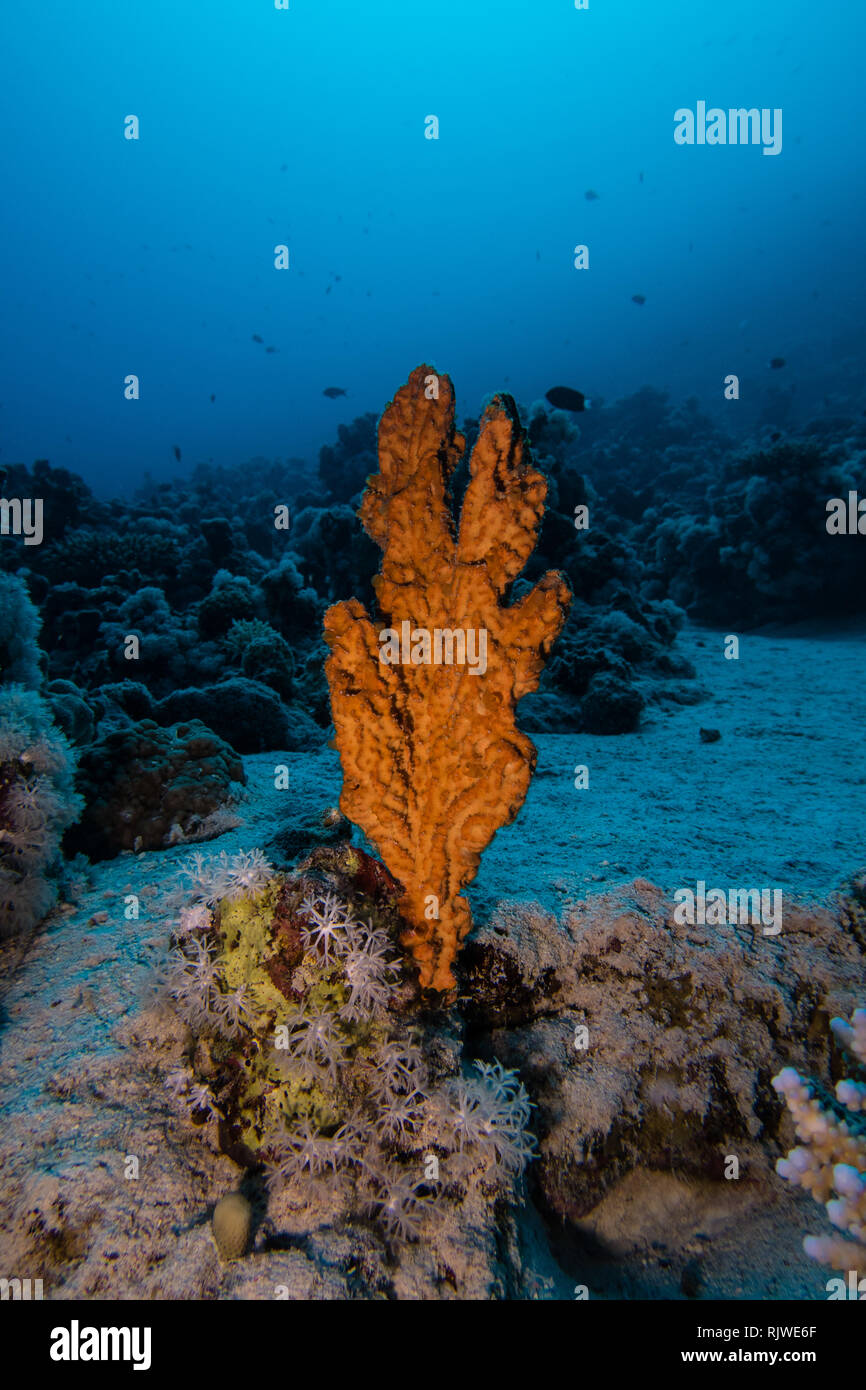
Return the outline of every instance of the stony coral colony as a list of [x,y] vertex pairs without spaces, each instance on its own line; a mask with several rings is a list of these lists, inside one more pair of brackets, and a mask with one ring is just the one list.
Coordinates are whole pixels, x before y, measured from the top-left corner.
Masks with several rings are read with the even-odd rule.
[[536,1142],[529,1129],[531,1102],[516,1073],[495,1062],[475,1061],[471,1074],[461,1074],[455,1062],[431,1064],[406,1015],[406,977],[385,915],[370,898],[355,906],[317,879],[275,873],[259,849],[234,855],[193,855],[182,869],[189,901],[179,914],[164,982],[168,998],[195,1038],[190,1064],[166,1077],[173,1098],[199,1120],[215,1118],[223,1149],[243,1165],[264,1167],[270,1187],[299,1204],[336,1195],[346,1218],[371,1218],[392,1242],[409,1241],[473,1184],[486,1193],[513,1197]]

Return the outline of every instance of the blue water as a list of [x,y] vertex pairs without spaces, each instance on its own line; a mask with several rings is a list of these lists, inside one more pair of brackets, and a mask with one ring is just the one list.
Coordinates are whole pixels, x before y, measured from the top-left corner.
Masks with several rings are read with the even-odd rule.
[[[411,4],[406,0],[292,0],[286,12],[267,0],[149,0],[145,5],[103,0],[4,0],[0,21],[3,334],[0,346],[0,463],[45,458],[79,472],[101,492],[130,491],[148,470],[159,480],[202,460],[233,464],[252,457],[314,459],[341,422],[382,407],[417,362],[428,359],[455,379],[460,412],[476,415],[485,394],[504,387],[526,404],[560,382],[609,401],[646,383],[698,398],[733,431],[769,389],[792,388],[804,417],[857,395],[863,375],[863,218],[862,71],[866,10],[861,4],[738,0],[710,7],[690,0],[594,0],[581,12],[568,0]],[[783,110],[781,153],[767,157],[760,146],[677,146],[673,112],[697,104]],[[738,373],[742,400],[724,402],[723,378]],[[140,400],[124,400],[126,374],[140,377]],[[574,270],[575,245],[589,246],[590,269]],[[289,246],[289,270],[274,269],[274,246]],[[140,139],[123,138],[126,116],[139,117]],[[427,116],[439,117],[439,140],[424,138]],[[348,392],[334,401],[321,394],[330,385]]]

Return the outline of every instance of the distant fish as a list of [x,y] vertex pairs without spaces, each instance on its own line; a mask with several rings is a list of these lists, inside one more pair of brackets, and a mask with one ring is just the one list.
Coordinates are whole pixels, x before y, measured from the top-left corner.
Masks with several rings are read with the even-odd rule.
[[699,734],[700,738],[703,743],[712,743],[721,740],[721,733],[718,729],[710,728],[699,728]]
[[585,199],[588,201],[594,201],[599,199],[599,195],[592,189],[585,191]]
[[581,412],[590,406],[591,402],[579,391],[565,386],[557,386],[546,392],[546,400],[556,408],[574,412]]
[[781,437],[781,432],[777,431],[771,434],[770,438],[772,443],[777,442]]
[[322,394],[332,400],[342,396],[348,395],[345,389],[332,386],[329,387],[324,389]]
[[265,348],[266,353],[274,353],[278,351],[275,346],[270,345]]
[[251,340],[259,344],[263,344],[264,340],[260,335],[254,333]]
[[639,176],[639,183],[643,183],[644,179],[644,175],[643,171],[640,171]]
[[181,450],[176,444],[173,448],[173,452],[176,460],[179,462],[181,461]]
[[216,398],[215,394],[210,394],[210,399],[211,403],[214,403]]
[[633,302],[636,304],[641,305],[645,304],[646,300],[645,296],[641,294],[636,294],[631,297]]
[[786,360],[782,357],[774,357],[770,359],[768,366],[772,369],[782,369],[786,364]]

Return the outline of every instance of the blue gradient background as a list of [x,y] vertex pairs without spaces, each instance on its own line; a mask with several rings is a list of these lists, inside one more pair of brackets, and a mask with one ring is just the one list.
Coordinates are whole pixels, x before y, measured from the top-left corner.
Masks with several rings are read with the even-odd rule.
[[[0,15],[2,243],[0,463],[44,457],[80,472],[101,492],[130,491],[148,470],[158,479],[198,462],[235,463],[256,456],[314,458],[342,421],[382,406],[419,360],[431,360],[456,380],[459,410],[477,415],[483,396],[503,386],[528,403],[558,381],[609,400],[649,382],[679,397],[694,393],[736,432],[738,406],[722,402],[722,377],[738,372],[744,402],[782,383],[767,359],[781,353],[804,408],[831,409],[834,389],[856,390],[863,375],[863,54],[866,49],[866,5],[742,0],[711,7],[688,0],[593,0],[585,13],[566,0],[519,3],[293,0],[287,13],[266,0],[35,3],[5,0]],[[673,111],[701,100],[709,105],[783,107],[783,151],[769,158],[757,147],[677,147]],[[123,118],[133,112],[142,122],[139,142],[123,139]],[[573,270],[573,246],[590,245],[590,272]],[[141,377],[141,400],[123,400],[125,374]],[[273,269],[273,247],[290,245],[291,270]],[[428,114],[440,119],[439,141],[423,138]],[[321,395],[333,383],[349,393],[334,402]]]

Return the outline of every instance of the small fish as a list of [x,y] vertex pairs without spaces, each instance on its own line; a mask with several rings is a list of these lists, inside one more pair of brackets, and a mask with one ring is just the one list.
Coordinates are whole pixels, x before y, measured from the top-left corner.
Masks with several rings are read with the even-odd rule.
[[643,183],[644,179],[644,175],[643,171],[640,171],[639,176],[639,183]]
[[325,295],[330,294],[332,287],[329,283],[325,291]]
[[700,728],[699,733],[701,741],[705,743],[712,743],[721,740],[721,733],[718,729],[706,728]]
[[591,403],[580,391],[564,386],[555,386],[546,393],[546,400],[556,408],[574,412],[581,412],[590,407]]
[[322,394],[332,400],[342,396],[348,395],[345,389],[332,386],[329,387],[324,389]]
[[640,305],[644,305],[646,301],[645,295],[640,294],[636,294],[631,297],[633,303]]
[[176,444],[173,448],[173,452],[176,460],[179,462],[181,461],[181,450]]
[[770,359],[768,366],[772,369],[782,369],[786,364],[786,360],[782,357],[774,357]]
[[594,201],[599,199],[599,195],[592,189],[585,191],[585,199],[588,201]]
[[262,345],[264,341],[262,337],[255,332],[252,336],[252,341]]
[[771,434],[770,438],[772,443],[777,442],[781,437],[781,432],[777,431]]
[[211,403],[214,403],[216,398],[215,394],[210,394],[210,399]]
[[265,348],[265,352],[271,354],[277,352],[277,350],[275,346],[270,345]]

